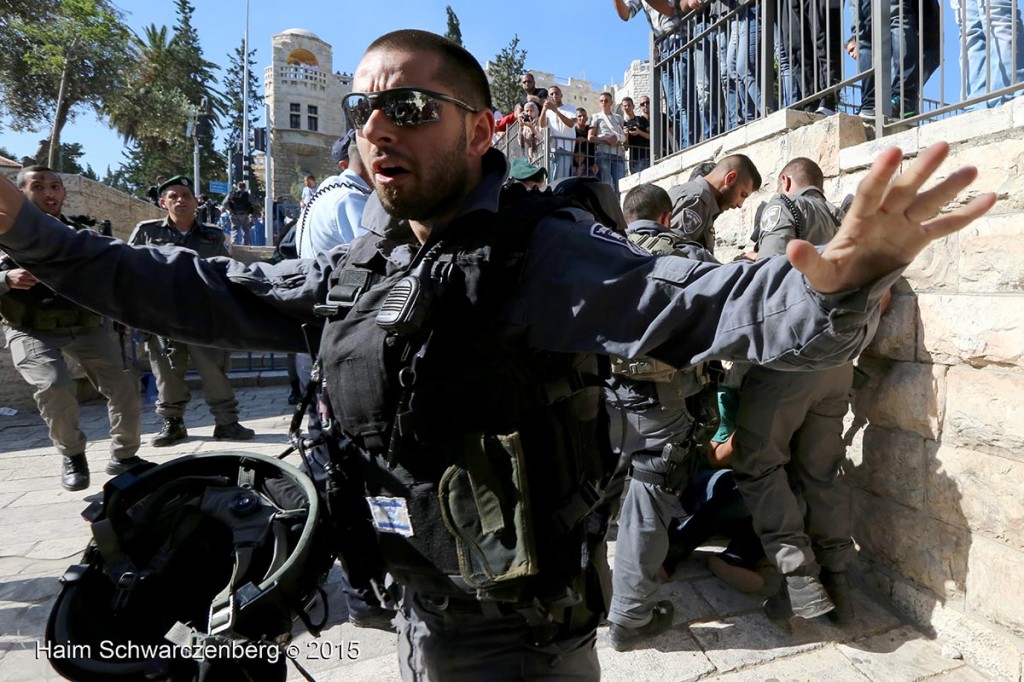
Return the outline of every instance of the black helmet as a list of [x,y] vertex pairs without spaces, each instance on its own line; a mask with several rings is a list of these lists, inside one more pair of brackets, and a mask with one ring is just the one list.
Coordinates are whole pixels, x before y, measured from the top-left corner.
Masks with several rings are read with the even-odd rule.
[[584,177],[570,176],[559,181],[554,185],[553,193],[558,196],[565,196],[570,197],[581,205],[592,214],[597,222],[621,234],[625,234],[627,224],[622,211],[617,194],[612,186],[593,177]]
[[78,565],[71,566],[61,579],[62,587],[50,615],[45,636],[52,666],[63,676],[76,680],[191,680],[196,676],[205,646],[214,646],[214,656],[248,666],[261,679],[284,678],[284,658],[278,645],[287,641],[296,617],[315,630],[305,612],[311,607],[334,558],[333,544],[313,481],[295,467],[265,455],[226,452],[186,456],[158,466],[135,468],[105,484],[102,504],[96,503],[83,514],[92,522],[93,538]]

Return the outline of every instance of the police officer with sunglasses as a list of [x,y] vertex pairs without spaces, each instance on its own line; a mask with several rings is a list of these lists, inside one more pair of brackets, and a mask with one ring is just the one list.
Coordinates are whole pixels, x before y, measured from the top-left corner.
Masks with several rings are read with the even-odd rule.
[[[358,451],[365,499],[351,501],[371,520],[383,562],[400,590],[399,653],[404,680],[599,679],[595,634],[604,609],[601,548],[587,524],[598,505],[607,425],[600,399],[600,356],[650,356],[679,368],[713,358],[767,362],[778,368],[803,369],[837,364],[857,355],[874,330],[880,296],[930,241],[959,229],[992,207],[990,193],[936,219],[939,209],[975,178],[973,168],[954,173],[925,193],[917,192],[949,151],[943,143],[928,149],[890,186],[902,155],[896,149],[881,152],[835,240],[821,252],[803,241],[789,246],[788,256],[723,266],[643,253],[578,209],[540,204],[548,199],[501,193],[509,163],[490,144],[494,125],[486,76],[470,53],[437,35],[402,29],[370,44],[344,102],[376,190],[363,215],[369,234],[314,259],[248,266],[225,259],[206,262],[190,252],[132,248],[72,231],[27,204],[8,181],[0,179],[0,246],[54,289],[126,323],[205,345],[302,351],[302,323],[324,326],[320,352],[336,428]],[[156,310],[149,304],[167,290],[205,305]]]

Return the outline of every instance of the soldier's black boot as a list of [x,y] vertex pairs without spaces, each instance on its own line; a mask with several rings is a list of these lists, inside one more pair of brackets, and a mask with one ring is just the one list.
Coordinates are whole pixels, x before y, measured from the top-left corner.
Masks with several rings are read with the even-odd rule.
[[215,426],[213,437],[219,440],[231,440],[240,441],[251,440],[255,434],[254,430],[244,427],[237,421],[230,424],[220,425]]
[[848,578],[844,571],[831,571],[827,569],[822,569],[820,575],[821,582],[836,608],[827,614],[831,621],[840,625],[852,622],[855,617],[853,597]]
[[160,433],[155,437],[151,443],[153,447],[164,447],[172,445],[187,438],[188,434],[182,418],[165,418],[163,427]]
[[75,455],[63,457],[61,480],[62,487],[69,491],[78,491],[88,487],[90,478],[88,464],[84,453]]
[[105,471],[108,475],[115,476],[144,464],[150,464],[150,462],[137,456],[133,456],[125,459],[118,459],[112,455],[105,468]]

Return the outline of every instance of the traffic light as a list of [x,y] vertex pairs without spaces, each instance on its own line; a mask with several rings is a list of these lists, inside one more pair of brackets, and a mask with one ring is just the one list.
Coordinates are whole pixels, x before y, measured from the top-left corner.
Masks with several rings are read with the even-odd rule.
[[254,150],[265,151],[267,150],[267,132],[265,127],[252,128],[252,141],[253,139],[252,147]]
[[199,114],[197,121],[197,133],[199,137],[212,137],[214,132],[212,117],[206,114]]

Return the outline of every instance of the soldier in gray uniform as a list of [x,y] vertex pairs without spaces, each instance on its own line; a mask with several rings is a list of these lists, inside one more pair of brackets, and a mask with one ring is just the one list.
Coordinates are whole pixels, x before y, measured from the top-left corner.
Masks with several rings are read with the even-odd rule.
[[[631,478],[621,504],[612,579],[612,597],[609,612],[609,642],[616,651],[625,651],[671,627],[674,607],[666,600],[655,602],[659,571],[669,549],[668,528],[673,519],[685,516],[679,497],[695,458],[700,456],[697,440],[697,422],[687,407],[687,399],[698,394],[708,381],[702,363],[695,369],[679,370],[654,358],[614,359],[606,397],[613,449],[620,454],[620,472],[627,468]],[[718,263],[707,251],[668,230],[673,206],[666,191],[653,185],[643,183],[628,192],[623,204],[629,240],[647,252]]]
[[[69,491],[81,490],[89,486],[89,467],[85,456],[86,438],[79,425],[79,412],[75,385],[62,352],[79,363],[92,383],[108,401],[108,414],[111,426],[111,457],[105,470],[113,476],[143,462],[136,454],[140,445],[141,407],[138,382],[133,374],[126,370],[118,339],[105,325],[101,317],[56,294],[5,254],[0,253],[0,312],[3,330],[16,368],[26,381],[36,388],[34,395],[40,414],[48,426],[50,438],[63,459],[61,483]],[[77,230],[88,229],[68,220],[61,213],[66,194],[61,177],[45,166],[29,166],[18,173],[17,184],[26,197],[41,210]]]
[[735,154],[723,158],[705,177],[697,177],[668,190],[672,204],[671,229],[687,241],[695,242],[713,254],[715,244],[714,221],[722,211],[741,207],[748,196],[761,187],[761,177],[753,163],[746,155]]
[[[841,425],[848,408],[853,373],[852,362],[830,368],[803,372],[781,372],[762,366],[751,366],[741,385],[733,463],[735,479],[769,559],[786,578],[779,592],[765,602],[765,613],[777,620],[797,615],[808,619],[828,612],[831,619],[844,624],[854,617],[845,571],[856,558],[850,531],[849,503],[846,488],[837,484],[838,469],[845,456]],[[817,164],[803,157],[790,161],[779,174],[778,193],[767,203],[759,225],[758,259],[779,259],[792,239],[802,239],[818,246],[829,242],[838,230],[843,215],[822,194],[823,176]]]
[[[343,103],[376,187],[362,218],[369,234],[312,259],[245,265],[224,259],[204,260],[189,250],[135,249],[67,230],[30,206],[0,177],[0,245],[49,285],[117,319],[203,345],[301,351],[305,343],[302,324],[322,324],[321,358],[337,435],[350,439],[365,495],[331,500],[371,514],[380,557],[401,592],[398,647],[403,680],[598,680],[600,671],[594,642],[605,604],[588,519],[601,500],[591,470],[608,430],[595,371],[599,355],[648,356],[682,369],[713,358],[772,362],[776,367],[815,368],[846,361],[864,348],[877,321],[879,297],[926,244],[967,224],[993,206],[995,195],[986,194],[942,217],[931,218],[976,176],[973,170],[952,174],[927,193],[916,193],[949,151],[943,144],[924,151],[887,193],[900,160],[900,149],[884,150],[863,182],[849,220],[858,237],[842,254],[795,248],[793,258],[721,265],[649,255],[583,211],[562,205],[528,217],[524,211],[552,197],[502,190],[509,164],[491,145],[494,124],[486,74],[469,52],[441,37],[414,29],[385,34],[369,46]],[[155,306],[165,291],[197,305]]]
[[[226,374],[231,354],[224,350],[191,344],[149,334],[146,340],[147,351],[158,392],[156,411],[164,420],[163,428],[151,443],[155,447],[165,447],[185,439],[188,434],[183,419],[185,409],[192,394],[184,379],[190,357],[200,375],[204,397],[215,420],[214,439],[251,440],[255,433],[238,422],[239,406]],[[128,240],[129,244],[186,248],[196,252],[201,258],[230,257],[230,250],[223,231],[215,226],[197,223],[195,216],[197,203],[190,179],[179,175],[166,180],[158,188],[160,205],[169,212],[166,218],[140,222]],[[202,298],[186,299],[182,304],[210,314]],[[171,290],[153,300],[166,301],[175,293]]]

